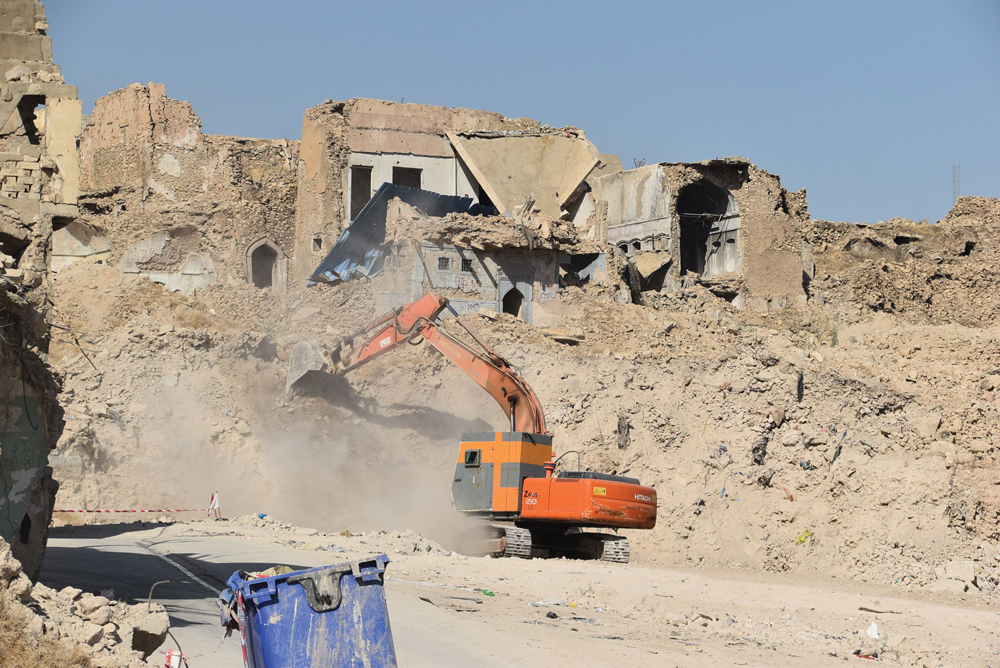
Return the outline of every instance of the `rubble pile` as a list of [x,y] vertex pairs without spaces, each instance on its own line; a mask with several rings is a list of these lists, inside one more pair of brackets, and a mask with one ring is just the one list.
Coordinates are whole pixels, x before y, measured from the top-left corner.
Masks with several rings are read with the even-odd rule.
[[596,251],[598,245],[592,243],[588,249],[581,246],[581,238],[571,223],[553,218],[533,208],[516,216],[473,216],[467,213],[454,213],[441,217],[431,217],[423,215],[413,207],[397,199],[389,203],[386,222],[386,243],[402,243],[410,239],[421,239],[427,242],[479,249],[520,248],[529,250],[558,248],[579,250],[579,252]]
[[[661,513],[656,530],[631,535],[637,561],[830,574],[891,586],[957,589],[991,595],[998,582],[995,517],[1000,500],[989,477],[999,448],[995,430],[1000,374],[995,329],[930,323],[917,306],[848,319],[854,302],[831,289],[805,307],[763,313],[741,310],[702,286],[646,297],[643,305],[620,302],[606,285],[564,287],[558,327],[529,326],[513,315],[483,309],[466,319],[525,375],[543,401],[557,451],[581,450],[584,468],[631,475],[657,488]],[[95,305],[116,311],[124,323],[95,322],[84,345],[97,370],[73,347],[60,347],[68,430],[59,451],[63,507],[161,506],[221,489],[225,507],[238,513],[260,512],[334,535],[388,530],[388,543],[372,545],[393,552],[394,531],[415,529],[450,548],[452,518],[447,488],[459,434],[503,428],[495,405],[471,389],[464,375],[427,346],[407,348],[330,382],[318,393],[295,397],[283,394],[286,353],[299,340],[330,341],[352,332],[375,316],[375,301],[362,284],[349,283],[285,296],[219,284],[188,299],[142,282],[113,281],[104,269],[80,263],[66,270],[73,281],[57,281],[57,305],[76,329],[86,329]],[[949,562],[972,562],[975,578],[952,578]],[[188,473],[154,489],[144,481],[169,475],[181,462]],[[884,259],[853,259],[853,273]],[[815,254],[818,268],[837,259],[830,252]],[[954,260],[977,266],[975,253]],[[240,322],[253,311],[253,330]],[[444,328],[464,336],[452,320]]]
[[160,663],[155,653],[168,637],[169,620],[163,606],[143,603],[132,605],[116,600],[111,590],[99,594],[87,593],[72,587],[56,590],[39,583],[33,585],[11,554],[9,546],[0,538],[0,595],[3,613],[10,619],[21,620],[28,647],[41,651],[41,645],[63,644],[67,663],[59,665],[89,665],[98,668],[137,668]]
[[1000,228],[997,200],[981,197],[962,197],[944,220],[937,224],[897,219],[872,225],[812,221],[805,233],[815,257],[816,274],[809,287],[810,293],[831,304],[829,310],[841,321],[856,322],[877,313],[897,313],[909,322],[935,324],[953,323],[971,327],[989,327],[1000,317],[1000,305],[993,288],[1000,277],[997,270],[1000,251],[994,239]]

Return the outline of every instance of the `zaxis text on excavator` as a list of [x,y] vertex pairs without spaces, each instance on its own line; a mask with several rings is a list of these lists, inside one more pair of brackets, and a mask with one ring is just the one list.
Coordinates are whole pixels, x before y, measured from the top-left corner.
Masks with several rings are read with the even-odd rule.
[[448,306],[448,299],[429,292],[416,301],[385,314],[355,334],[330,347],[300,341],[292,350],[288,375],[288,390],[307,376],[322,374],[342,375],[406,343],[417,344],[425,339],[494,398],[509,418],[510,431],[462,434],[452,488],[453,503],[457,511],[490,521],[481,545],[492,554],[526,558],[542,554],[574,556],[626,563],[630,556],[628,539],[605,530],[654,528],[657,505],[656,491],[633,478],[588,471],[561,471],[555,475],[552,441],[539,400],[520,374],[491,348],[461,317],[456,318],[481,350],[477,350],[444,330],[437,319]]

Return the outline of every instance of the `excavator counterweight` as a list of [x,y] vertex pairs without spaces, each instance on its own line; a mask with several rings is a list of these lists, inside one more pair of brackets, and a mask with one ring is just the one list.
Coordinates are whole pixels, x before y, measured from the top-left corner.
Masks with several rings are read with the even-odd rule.
[[439,316],[448,306],[447,299],[429,292],[418,300],[380,317],[361,330],[328,347],[301,341],[291,352],[287,383],[288,391],[328,374],[343,375],[406,343],[416,344],[426,340],[491,395],[507,416],[510,431],[462,435],[451,493],[457,511],[491,521],[488,537],[483,541],[487,551],[506,556],[528,557],[541,553],[596,558],[620,562],[629,560],[628,540],[602,531],[586,532],[582,529],[652,529],[656,520],[656,492],[633,478],[583,471],[554,471],[552,437],[546,426],[540,400],[515,368],[494,351],[460,316],[456,319],[476,343],[468,344],[440,327]]

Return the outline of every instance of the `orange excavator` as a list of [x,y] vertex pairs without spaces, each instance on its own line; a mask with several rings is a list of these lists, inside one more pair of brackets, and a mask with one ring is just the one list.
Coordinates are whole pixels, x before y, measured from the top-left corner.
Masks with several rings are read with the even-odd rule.
[[495,352],[460,315],[457,320],[473,339],[478,350],[441,328],[438,317],[449,306],[447,299],[429,292],[418,300],[388,313],[330,348],[300,341],[291,352],[287,389],[306,382],[307,377],[344,374],[404,344],[417,344],[426,340],[492,396],[508,417],[510,431],[462,434],[451,493],[456,510],[489,521],[480,540],[481,550],[495,555],[528,558],[535,556],[571,556],[626,563],[630,556],[628,539],[607,530],[653,528],[656,520],[656,491],[633,478],[588,471],[555,471],[557,459],[553,459],[552,436],[546,426],[542,407],[535,393],[517,371]]

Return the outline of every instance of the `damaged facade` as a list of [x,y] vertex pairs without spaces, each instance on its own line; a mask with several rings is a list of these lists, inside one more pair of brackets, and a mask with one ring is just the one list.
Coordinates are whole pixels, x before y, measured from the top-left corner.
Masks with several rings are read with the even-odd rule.
[[[624,300],[639,300],[644,291],[676,291],[697,282],[738,306],[763,311],[784,308],[805,298],[800,226],[808,217],[804,192],[787,193],[778,178],[742,159],[660,164],[624,171],[617,156],[601,154],[577,127],[559,128],[485,111],[359,99],[325,103],[305,111],[301,142],[202,135],[198,118],[187,103],[168,98],[161,84],[133,85],[100,98],[80,140],[84,210],[78,222],[56,231],[53,271],[81,258],[112,264],[125,273],[142,274],[184,295],[219,281],[283,291],[289,281],[338,282],[340,270],[374,279],[382,271],[387,242],[381,232],[358,245],[365,232],[352,226],[384,184],[468,202],[447,213],[468,214],[466,225],[487,232],[477,248],[439,238],[431,244],[453,256],[440,278],[462,294],[468,308],[487,306],[532,320],[535,312],[582,272],[586,280],[602,279]],[[397,306],[434,283],[411,267],[406,269],[410,288],[402,289],[399,276],[383,279],[380,303]],[[488,279],[483,253],[488,247],[493,257]],[[484,277],[469,272],[470,263],[481,266]],[[543,249],[537,241],[548,236],[552,242]],[[341,268],[329,273],[335,256]]]
[[[617,156],[602,155],[576,128],[555,129],[524,119],[509,119],[485,112],[353,99],[345,103],[329,103],[306,112],[302,155],[306,173],[299,191],[297,257],[331,253],[326,250],[357,217],[382,182],[450,196],[465,196],[484,210],[464,220],[469,227],[487,233],[479,248],[452,243],[444,236],[428,247],[426,237],[413,238],[435,260],[441,254],[440,280],[464,296],[452,296],[462,308],[487,307],[516,314],[532,322],[532,305],[554,300],[565,283],[558,276],[583,268],[585,277],[602,276],[623,300],[640,300],[643,291],[672,292],[698,283],[742,309],[748,305],[758,311],[779,310],[806,299],[801,225],[808,219],[805,192],[788,193],[777,177],[740,158],[691,163],[665,163],[623,171]],[[385,305],[399,306],[435,284],[434,273],[390,264],[392,274],[375,287]],[[367,266],[364,275],[373,278],[381,272],[382,236],[354,255],[354,264]],[[535,233],[564,225],[570,232],[547,250],[536,248]],[[301,276],[332,283],[340,278],[318,271]],[[484,249],[492,248],[494,276],[485,267]],[[498,230],[514,231],[512,238],[499,242]],[[586,269],[600,256],[601,272]],[[330,256],[345,257],[343,245]],[[396,247],[391,258],[407,258]],[[480,265],[483,277],[467,270]],[[528,308],[513,307],[520,299]]]
[[600,238],[616,248],[636,269],[641,290],[675,291],[698,282],[740,307],[750,299],[755,310],[780,309],[805,300],[801,227],[808,218],[805,191],[790,193],[781,187],[779,178],[738,157],[694,163],[665,163],[646,166],[592,179],[593,194],[599,203],[595,224]]
[[57,403],[57,384],[45,362],[49,339],[49,320],[54,316],[48,302],[48,260],[53,227],[65,226],[76,216],[79,181],[77,139],[81,130],[81,106],[76,87],[65,85],[58,66],[53,63],[44,10],[40,2],[6,0],[0,13],[0,210],[0,485],[0,533],[31,578],[38,577],[57,486],[47,460],[62,431],[62,412]]

